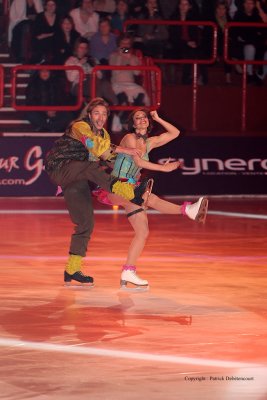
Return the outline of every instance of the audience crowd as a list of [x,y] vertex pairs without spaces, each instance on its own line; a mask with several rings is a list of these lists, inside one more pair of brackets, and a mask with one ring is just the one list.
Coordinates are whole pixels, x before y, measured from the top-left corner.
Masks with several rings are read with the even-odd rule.
[[[218,26],[217,46],[217,60],[223,63],[226,83],[231,84],[233,68],[240,73],[240,66],[233,67],[225,62],[223,57],[224,35],[226,22],[267,23],[267,0],[89,0],[13,0],[10,7],[8,33],[8,42],[11,54],[15,62],[25,64],[33,64],[80,65],[86,74],[83,89],[85,102],[89,100],[91,71],[94,65],[140,65],[143,55],[158,59],[210,59],[212,52],[212,28],[201,25],[173,25],[163,24],[166,20],[179,21],[212,21]],[[101,71],[97,77],[97,95],[104,97],[110,104],[149,105],[149,97],[138,80],[140,71]],[[267,28],[257,27],[240,27],[229,30],[229,58],[236,60],[267,60]],[[267,74],[267,65],[259,66],[248,64],[247,69],[248,83],[262,85]],[[79,77],[76,71],[66,71],[66,78],[70,86],[70,91],[74,98],[77,94],[77,85]],[[184,64],[182,68],[181,83],[186,85],[192,83],[192,64]],[[208,67],[204,64],[199,67],[199,84],[208,84]],[[148,25],[140,23],[128,25],[126,33],[123,29],[124,22],[131,19],[138,20],[155,21],[155,24]],[[159,20],[164,22],[159,24]]]

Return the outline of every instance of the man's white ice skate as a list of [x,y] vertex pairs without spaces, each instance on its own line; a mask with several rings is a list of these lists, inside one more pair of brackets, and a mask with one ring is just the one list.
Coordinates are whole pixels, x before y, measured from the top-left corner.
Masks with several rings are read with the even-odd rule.
[[[136,273],[136,268],[133,266],[124,266],[121,274],[121,278],[120,283],[122,291],[123,290],[135,292],[146,291],[149,289],[148,282],[147,280],[144,280],[138,277]],[[134,286],[128,287],[127,288],[127,284],[133,285]]]
[[190,204],[187,203],[184,208],[184,214],[186,215],[191,219],[204,224],[205,222],[208,209],[208,199],[205,197],[200,197],[198,201],[196,203]]

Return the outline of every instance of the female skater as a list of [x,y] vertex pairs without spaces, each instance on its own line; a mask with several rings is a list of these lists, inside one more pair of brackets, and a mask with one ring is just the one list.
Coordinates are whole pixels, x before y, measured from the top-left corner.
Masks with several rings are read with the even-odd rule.
[[[164,145],[178,137],[180,132],[176,127],[158,116],[157,110],[150,112],[143,107],[132,112],[129,119],[129,133],[124,136],[119,146],[141,150],[141,157],[138,155],[129,156],[126,154],[118,154],[115,163],[112,173],[113,176],[134,183],[138,181],[140,176],[140,170],[143,168],[156,171],[171,172],[179,167],[179,162],[166,163],[162,165],[149,162],[148,154],[153,149]],[[148,281],[139,278],[136,272],[136,263],[143,249],[149,233],[146,209],[147,206],[166,214],[180,214],[188,216],[189,218],[200,222],[204,222],[206,216],[208,204],[207,198],[201,197],[196,203],[192,204],[187,202],[181,205],[174,204],[164,200],[152,193],[145,199],[146,193],[143,197],[146,202],[146,207],[137,205],[108,192],[107,197],[110,202],[124,207],[126,213],[130,223],[134,231],[134,237],[130,245],[126,261],[122,268],[121,279],[121,286],[124,287],[129,283],[140,287],[148,287]],[[152,122],[151,118],[158,123],[167,131],[158,136],[147,137],[152,128]],[[103,202],[103,192],[101,196]]]

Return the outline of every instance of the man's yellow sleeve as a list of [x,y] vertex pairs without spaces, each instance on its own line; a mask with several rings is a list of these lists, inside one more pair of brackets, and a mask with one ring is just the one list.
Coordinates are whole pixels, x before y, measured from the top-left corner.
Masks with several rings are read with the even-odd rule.
[[110,137],[107,131],[103,128],[103,136],[97,135],[91,130],[90,126],[86,122],[82,121],[78,121],[73,124],[72,129],[72,137],[82,142],[87,149],[95,156],[99,158],[104,152],[110,148]]

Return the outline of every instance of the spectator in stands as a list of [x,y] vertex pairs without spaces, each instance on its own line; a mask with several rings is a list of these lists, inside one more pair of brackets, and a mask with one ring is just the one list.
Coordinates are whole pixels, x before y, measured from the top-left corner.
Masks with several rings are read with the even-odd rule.
[[74,29],[74,24],[72,18],[68,15],[67,15],[61,19],[60,24],[60,28],[56,35],[55,40],[56,55],[55,64],[64,64],[67,59],[73,54],[75,42],[80,38],[80,34]]
[[99,14],[95,12],[93,8],[93,4],[92,0],[81,0],[78,7],[70,11],[70,15],[73,19],[76,31],[80,33],[80,35],[88,40],[90,40],[93,34],[94,34],[98,31],[99,19]]
[[[164,49],[167,44],[168,34],[168,30],[166,26],[155,23],[155,25],[138,25],[136,33],[138,37],[139,49],[143,52],[145,56],[149,56],[155,58],[163,58]],[[159,8],[158,0],[146,0],[144,9],[142,13],[138,18],[150,21],[163,19],[161,12]]]
[[31,50],[32,32],[33,22],[36,17],[38,13],[42,12],[43,10],[42,0],[13,0],[10,7],[9,17],[8,36],[8,43],[11,48],[11,52],[16,62],[23,63],[28,63],[31,57]]
[[56,52],[55,45],[55,36],[59,29],[59,18],[56,12],[56,0],[46,0],[44,7],[44,12],[38,14],[35,20],[33,28],[33,52],[32,61],[33,63],[45,61],[50,63],[54,62]]
[[129,3],[129,10],[130,18],[135,19],[137,19],[141,17],[139,16],[143,14],[145,5],[143,0],[130,0]]
[[[213,19],[215,7],[216,9],[217,0],[192,0],[192,4],[198,14],[201,16],[201,20],[210,20]],[[234,15],[238,8],[238,6],[242,0],[224,0],[225,4],[228,9],[229,14],[231,19],[235,16]]]
[[[248,60],[263,59],[264,40],[263,31],[259,28],[251,27],[243,28],[245,27],[235,28],[235,40],[237,52],[237,58]],[[234,19],[235,22],[243,22],[247,23],[262,22],[258,9],[257,9],[255,0],[244,0],[241,8],[237,12]],[[262,83],[255,72],[252,63],[251,65],[247,65],[248,83],[260,84]]]
[[[140,74],[140,70],[137,69],[132,71],[128,70],[112,71],[112,85],[115,90],[115,93],[119,96],[121,92],[125,93],[127,97],[127,104],[133,104],[139,106],[145,105],[147,106],[151,103],[146,92],[142,86],[136,83],[136,79]],[[132,46],[132,38],[129,34],[124,34],[119,38],[117,50],[111,54],[109,61],[109,65],[128,66],[137,66],[141,65],[140,59],[134,54]]]
[[[199,20],[207,21],[214,20],[215,9],[217,4],[217,0],[194,0],[193,5],[195,8]],[[208,59],[212,58],[213,48],[213,39],[214,33],[213,28],[209,26],[203,25],[200,30],[201,34],[200,33],[201,49],[201,57]],[[205,70],[206,67],[200,67]]]
[[[129,9],[129,18],[132,19],[141,19],[143,14],[144,14],[145,8],[145,1],[143,0],[130,0],[128,1]],[[134,38],[137,34],[137,30],[138,26],[136,25],[130,25],[132,26],[128,26],[127,33],[131,34]],[[133,41],[133,46],[134,48],[139,46],[135,46],[136,38],[134,42]]]
[[113,33],[118,36],[123,33],[123,25],[126,20],[129,19],[129,9],[128,4],[126,0],[118,0],[116,5],[116,9],[114,13],[112,14],[111,19],[111,26]]
[[[136,79],[140,74],[140,70],[114,70],[111,77],[112,87],[114,91],[117,96],[119,104],[124,105],[133,105],[140,106],[144,105],[148,106],[150,102],[149,98],[144,88],[140,84],[136,83]],[[133,54],[132,45],[132,38],[127,35],[123,35],[118,42],[118,47],[116,51],[111,54],[109,61],[109,65],[120,66],[139,66],[141,63],[137,56]]]
[[[51,71],[44,69],[38,71],[37,74],[33,75],[26,90],[26,104],[30,106],[52,106],[69,105],[64,94],[64,87],[61,86],[61,81],[52,75]],[[71,113],[63,111],[29,111],[26,115],[28,120],[30,121],[36,131],[60,132],[64,131],[73,118]],[[63,99],[65,100],[65,104],[63,104]]]
[[[197,26],[181,26],[171,26],[169,30],[171,46],[170,58],[191,59],[203,59],[204,57],[203,42],[202,44],[201,29]],[[178,0],[178,7],[172,18],[173,20],[180,21],[196,21],[200,20],[200,17],[193,7],[191,0]],[[192,76],[191,71],[193,67],[189,64],[184,64],[182,70],[182,84],[191,84],[192,80]],[[208,79],[207,74],[207,66],[199,64],[200,77],[198,82],[201,84],[207,84]]]
[[97,59],[99,63],[104,65],[108,64],[108,61],[111,54],[113,52],[117,49],[117,42],[116,35],[111,32],[111,23],[109,19],[105,18],[100,20],[98,32],[93,35],[90,42],[90,52],[93,58]]
[[[85,38],[80,38],[75,43],[73,55],[66,60],[65,65],[80,66],[83,70],[85,74],[85,78],[83,84],[83,88],[84,102],[91,98],[91,75],[93,67],[98,64],[98,61],[93,58],[89,53],[89,43]],[[116,104],[117,100],[115,95],[112,89],[110,81],[103,79],[103,75],[100,70],[97,74],[97,85],[96,89],[98,97],[100,94],[111,104]],[[78,93],[78,89],[79,79],[80,75],[78,71],[70,70],[66,72],[67,78],[72,85],[71,90],[72,95],[76,97]]]
[[106,17],[110,17],[113,12],[114,14],[116,7],[116,2],[113,0],[94,0],[93,3],[93,7],[96,12],[100,15],[100,18]]
[[[84,101],[88,101],[90,98],[90,80],[92,68],[96,65],[96,61],[89,54],[89,42],[85,38],[81,38],[75,41],[73,54],[66,60],[65,65],[70,66],[79,66],[83,69],[85,76],[83,84],[83,89]],[[71,84],[71,92],[73,96],[77,97],[78,93],[78,86],[80,78],[80,73],[76,70],[67,70],[66,73],[67,78]]]
[[[223,60],[224,50],[224,32],[226,23],[231,21],[231,19],[228,12],[229,11],[225,0],[217,0],[217,4],[216,2],[215,7],[214,13],[212,17],[212,21],[216,23],[218,28],[217,41],[217,47],[218,61]],[[228,84],[232,83],[231,82],[231,75],[232,67],[230,64],[224,63],[225,81]],[[230,47],[229,45],[229,49],[230,51]]]

